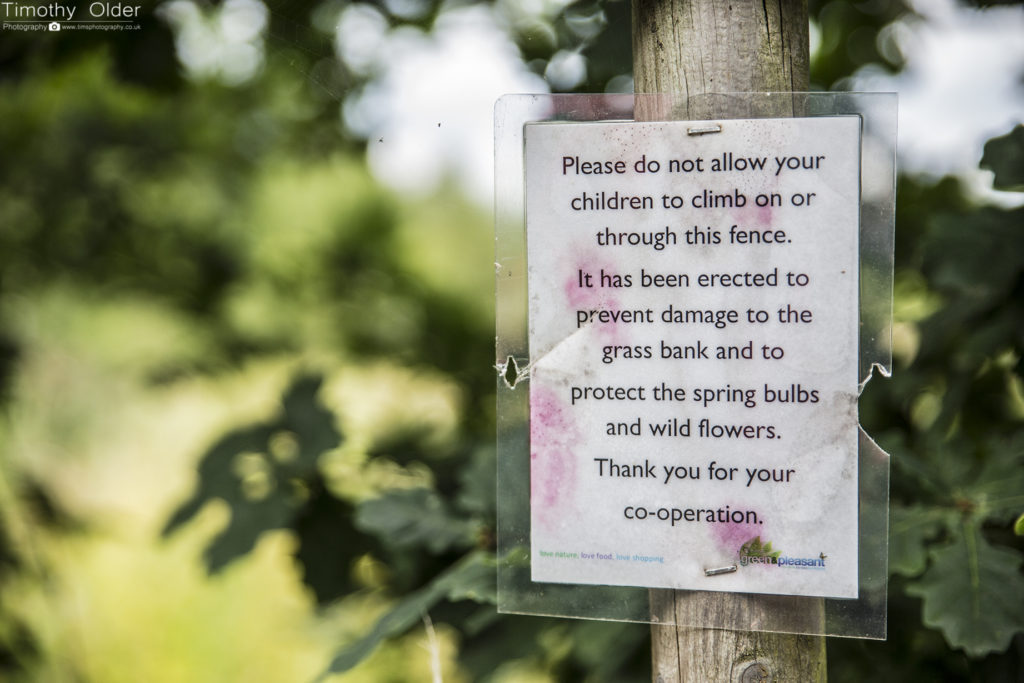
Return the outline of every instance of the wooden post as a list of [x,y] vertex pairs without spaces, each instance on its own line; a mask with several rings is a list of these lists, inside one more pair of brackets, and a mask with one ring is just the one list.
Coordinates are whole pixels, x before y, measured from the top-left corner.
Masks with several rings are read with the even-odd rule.
[[[633,54],[635,93],[675,93],[686,97],[684,109],[670,112],[660,99],[637,99],[636,120],[707,119],[752,115],[789,116],[800,113],[798,106],[751,105],[748,101],[698,97],[707,93],[807,91],[809,84],[808,12],[806,0],[633,0]],[[807,683],[825,680],[825,646],[823,637],[691,627],[703,623],[750,625],[768,617],[795,632],[821,632],[824,615],[822,599],[689,591],[651,590],[652,620],[681,626],[652,625],[652,678],[655,683],[752,683],[789,681]]]
[[[688,97],[712,93],[763,92],[803,92],[809,88],[809,26],[806,0],[763,0],[759,3],[752,0],[632,0],[634,87],[635,93],[675,93]],[[683,113],[690,119],[721,117],[728,112],[714,111],[699,99]],[[642,101],[638,120],[666,119],[668,113],[646,110]]]

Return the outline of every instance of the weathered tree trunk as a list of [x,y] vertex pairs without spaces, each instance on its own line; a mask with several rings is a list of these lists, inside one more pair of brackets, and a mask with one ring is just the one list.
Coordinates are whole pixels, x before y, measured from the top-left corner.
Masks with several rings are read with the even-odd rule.
[[[805,0],[633,0],[633,54],[635,93],[663,93],[683,95],[679,109],[671,108],[669,99],[637,98],[635,116],[639,120],[734,118],[738,116],[792,116],[801,112],[794,100],[705,97],[710,93],[807,91],[809,81],[808,14]],[[704,623],[754,625],[768,617],[796,632],[820,632],[823,621],[823,601],[816,599],[690,591],[652,590],[651,599],[652,620],[681,626],[652,625],[653,680],[657,683],[750,683],[790,681],[804,683],[825,680],[825,646],[823,637],[689,627]]]

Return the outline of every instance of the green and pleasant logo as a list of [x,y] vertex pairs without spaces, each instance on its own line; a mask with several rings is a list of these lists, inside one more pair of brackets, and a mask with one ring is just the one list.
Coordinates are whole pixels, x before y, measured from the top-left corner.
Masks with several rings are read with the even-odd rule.
[[773,548],[771,542],[764,543],[758,535],[742,545],[739,551],[739,561],[742,566],[757,564],[768,565],[779,568],[792,569],[810,569],[825,570],[828,557],[824,552],[819,553],[817,557],[796,557],[784,556],[781,551]]
[[0,3],[1,29],[7,31],[34,31],[89,30],[113,31],[136,30],[142,28],[138,21],[141,15],[141,5],[118,2],[95,1],[88,4],[76,5],[53,2],[47,4],[29,3],[7,0]]
[[773,549],[771,541],[763,545],[759,535],[745,543],[741,547],[739,553],[740,564],[744,566],[751,564],[778,564],[779,557],[781,556],[781,551]]

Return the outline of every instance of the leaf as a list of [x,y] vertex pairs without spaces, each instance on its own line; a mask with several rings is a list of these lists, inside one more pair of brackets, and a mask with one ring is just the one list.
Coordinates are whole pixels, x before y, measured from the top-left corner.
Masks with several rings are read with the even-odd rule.
[[236,457],[243,453],[257,452],[265,446],[272,430],[264,426],[255,426],[231,431],[223,437],[204,454],[199,466],[199,482],[191,498],[177,508],[163,528],[162,535],[168,536],[193,518],[207,502],[217,499],[232,500],[239,495],[239,483],[233,467]]
[[1024,190],[1024,125],[1018,125],[1008,134],[1000,137],[991,139],[985,144],[983,157],[980,163],[981,167],[995,171],[994,188],[1004,190]]
[[995,449],[989,456],[993,459],[985,465],[978,474],[976,480],[964,487],[964,491],[974,506],[978,516],[991,522],[1006,523],[1013,519],[1014,512],[1024,506],[1024,466],[1019,445],[1014,444],[1014,450]]
[[471,595],[491,595],[495,594],[496,564],[494,556],[483,551],[473,551],[437,577],[428,585],[408,595],[379,620],[366,636],[346,646],[336,653],[328,669],[321,674],[316,681],[323,681],[328,675],[350,670],[364,658],[384,639],[400,635],[419,622],[425,613],[440,601],[446,599],[454,601],[468,598],[473,599]]
[[1024,557],[1014,549],[992,546],[982,537],[979,521],[965,521],[950,543],[931,552],[931,565],[919,580],[907,586],[907,593],[923,599],[923,622],[928,626],[941,630],[950,646],[964,650],[968,655],[976,657],[1005,650],[1016,633],[1024,630],[1024,579],[1019,570]]
[[449,512],[445,503],[436,492],[423,488],[389,491],[380,497],[363,502],[357,508],[354,522],[357,529],[377,537],[386,544],[401,548],[424,547],[436,555],[453,547],[468,547],[473,543],[477,526],[474,522],[454,516]]
[[573,647],[571,654],[572,659],[578,661],[581,670],[587,671],[587,681],[622,681],[626,678],[623,670],[627,665],[628,658],[646,645],[644,629],[637,628],[632,624],[620,622],[578,621],[570,625]]
[[1024,536],[1024,514],[1021,515],[1016,521],[1014,525],[1014,533],[1019,536]]
[[[941,294],[957,297],[957,302],[967,308],[960,311],[939,310],[938,319],[943,320],[950,316],[975,316],[989,306],[1002,305],[1010,296],[1021,269],[1019,259],[992,259],[990,245],[997,244],[1003,249],[1017,250],[1024,245],[1024,234],[1020,229],[1024,213],[1020,208],[1009,211],[988,207],[965,213],[944,213],[933,216],[929,222],[930,228],[923,245],[925,262],[923,268],[931,287]],[[943,336],[962,334],[971,337],[977,334],[976,328],[943,330]]]
[[763,552],[760,537],[758,536],[744,543],[741,547],[740,551],[741,555],[752,556],[760,556]]
[[291,525],[299,543],[294,555],[302,567],[302,580],[313,592],[319,606],[323,606],[361,587],[356,580],[352,570],[354,561],[362,555],[379,552],[379,543],[374,538],[358,532],[353,525],[355,505],[331,495],[322,479],[317,479],[310,487],[309,499]]
[[935,537],[942,527],[942,520],[951,518],[949,511],[933,507],[919,505],[904,507],[894,505],[891,511],[891,524],[889,534],[889,573],[912,577],[921,574],[926,568],[928,555],[926,545],[928,540]]
[[468,512],[484,515],[488,518],[494,520],[496,504],[496,451],[492,446],[476,448],[470,456],[470,460],[461,470],[459,476],[460,489],[455,502],[459,508]]
[[446,599],[453,601],[469,600],[477,603],[493,605],[497,605],[496,562],[493,557],[483,551],[477,551],[477,556],[470,562],[466,562],[457,573],[452,575],[447,583]]
[[328,674],[348,671],[370,654],[383,639],[401,635],[421,619],[423,614],[427,611],[443,597],[443,592],[435,585],[431,585],[409,595],[377,622],[367,635],[337,652],[329,667],[317,680],[322,682]]
[[761,538],[758,536],[741,545],[740,555],[748,557],[765,557],[777,559],[781,556],[782,550],[774,550],[770,541],[766,544],[762,545]]
[[267,531],[286,527],[292,514],[290,507],[282,496],[273,496],[262,501],[238,501],[233,505],[231,519],[227,527],[216,536],[207,546],[203,554],[207,569],[210,574],[218,573],[234,560],[253,550],[260,537]]
[[252,550],[262,534],[271,530],[290,527],[301,514],[310,488],[319,478],[317,463],[322,453],[338,445],[342,437],[335,427],[333,414],[319,404],[317,397],[323,378],[313,375],[301,375],[294,380],[282,398],[282,414],[272,421],[234,430],[223,437],[206,451],[199,464],[199,482],[193,495],[172,514],[161,533],[167,537],[191,519],[211,500],[224,500],[231,509],[231,521],[210,543],[204,553],[207,570],[214,574],[236,559]]

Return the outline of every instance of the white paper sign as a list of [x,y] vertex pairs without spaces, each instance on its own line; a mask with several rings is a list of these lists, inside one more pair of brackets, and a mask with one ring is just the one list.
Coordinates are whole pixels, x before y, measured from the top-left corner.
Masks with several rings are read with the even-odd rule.
[[[532,578],[539,581],[855,598],[858,591],[857,517],[858,261],[860,118],[847,116],[797,119],[725,120],[717,133],[690,135],[688,130],[708,123],[528,123],[525,133],[530,373]],[[707,571],[734,566],[738,569],[708,576]]]

